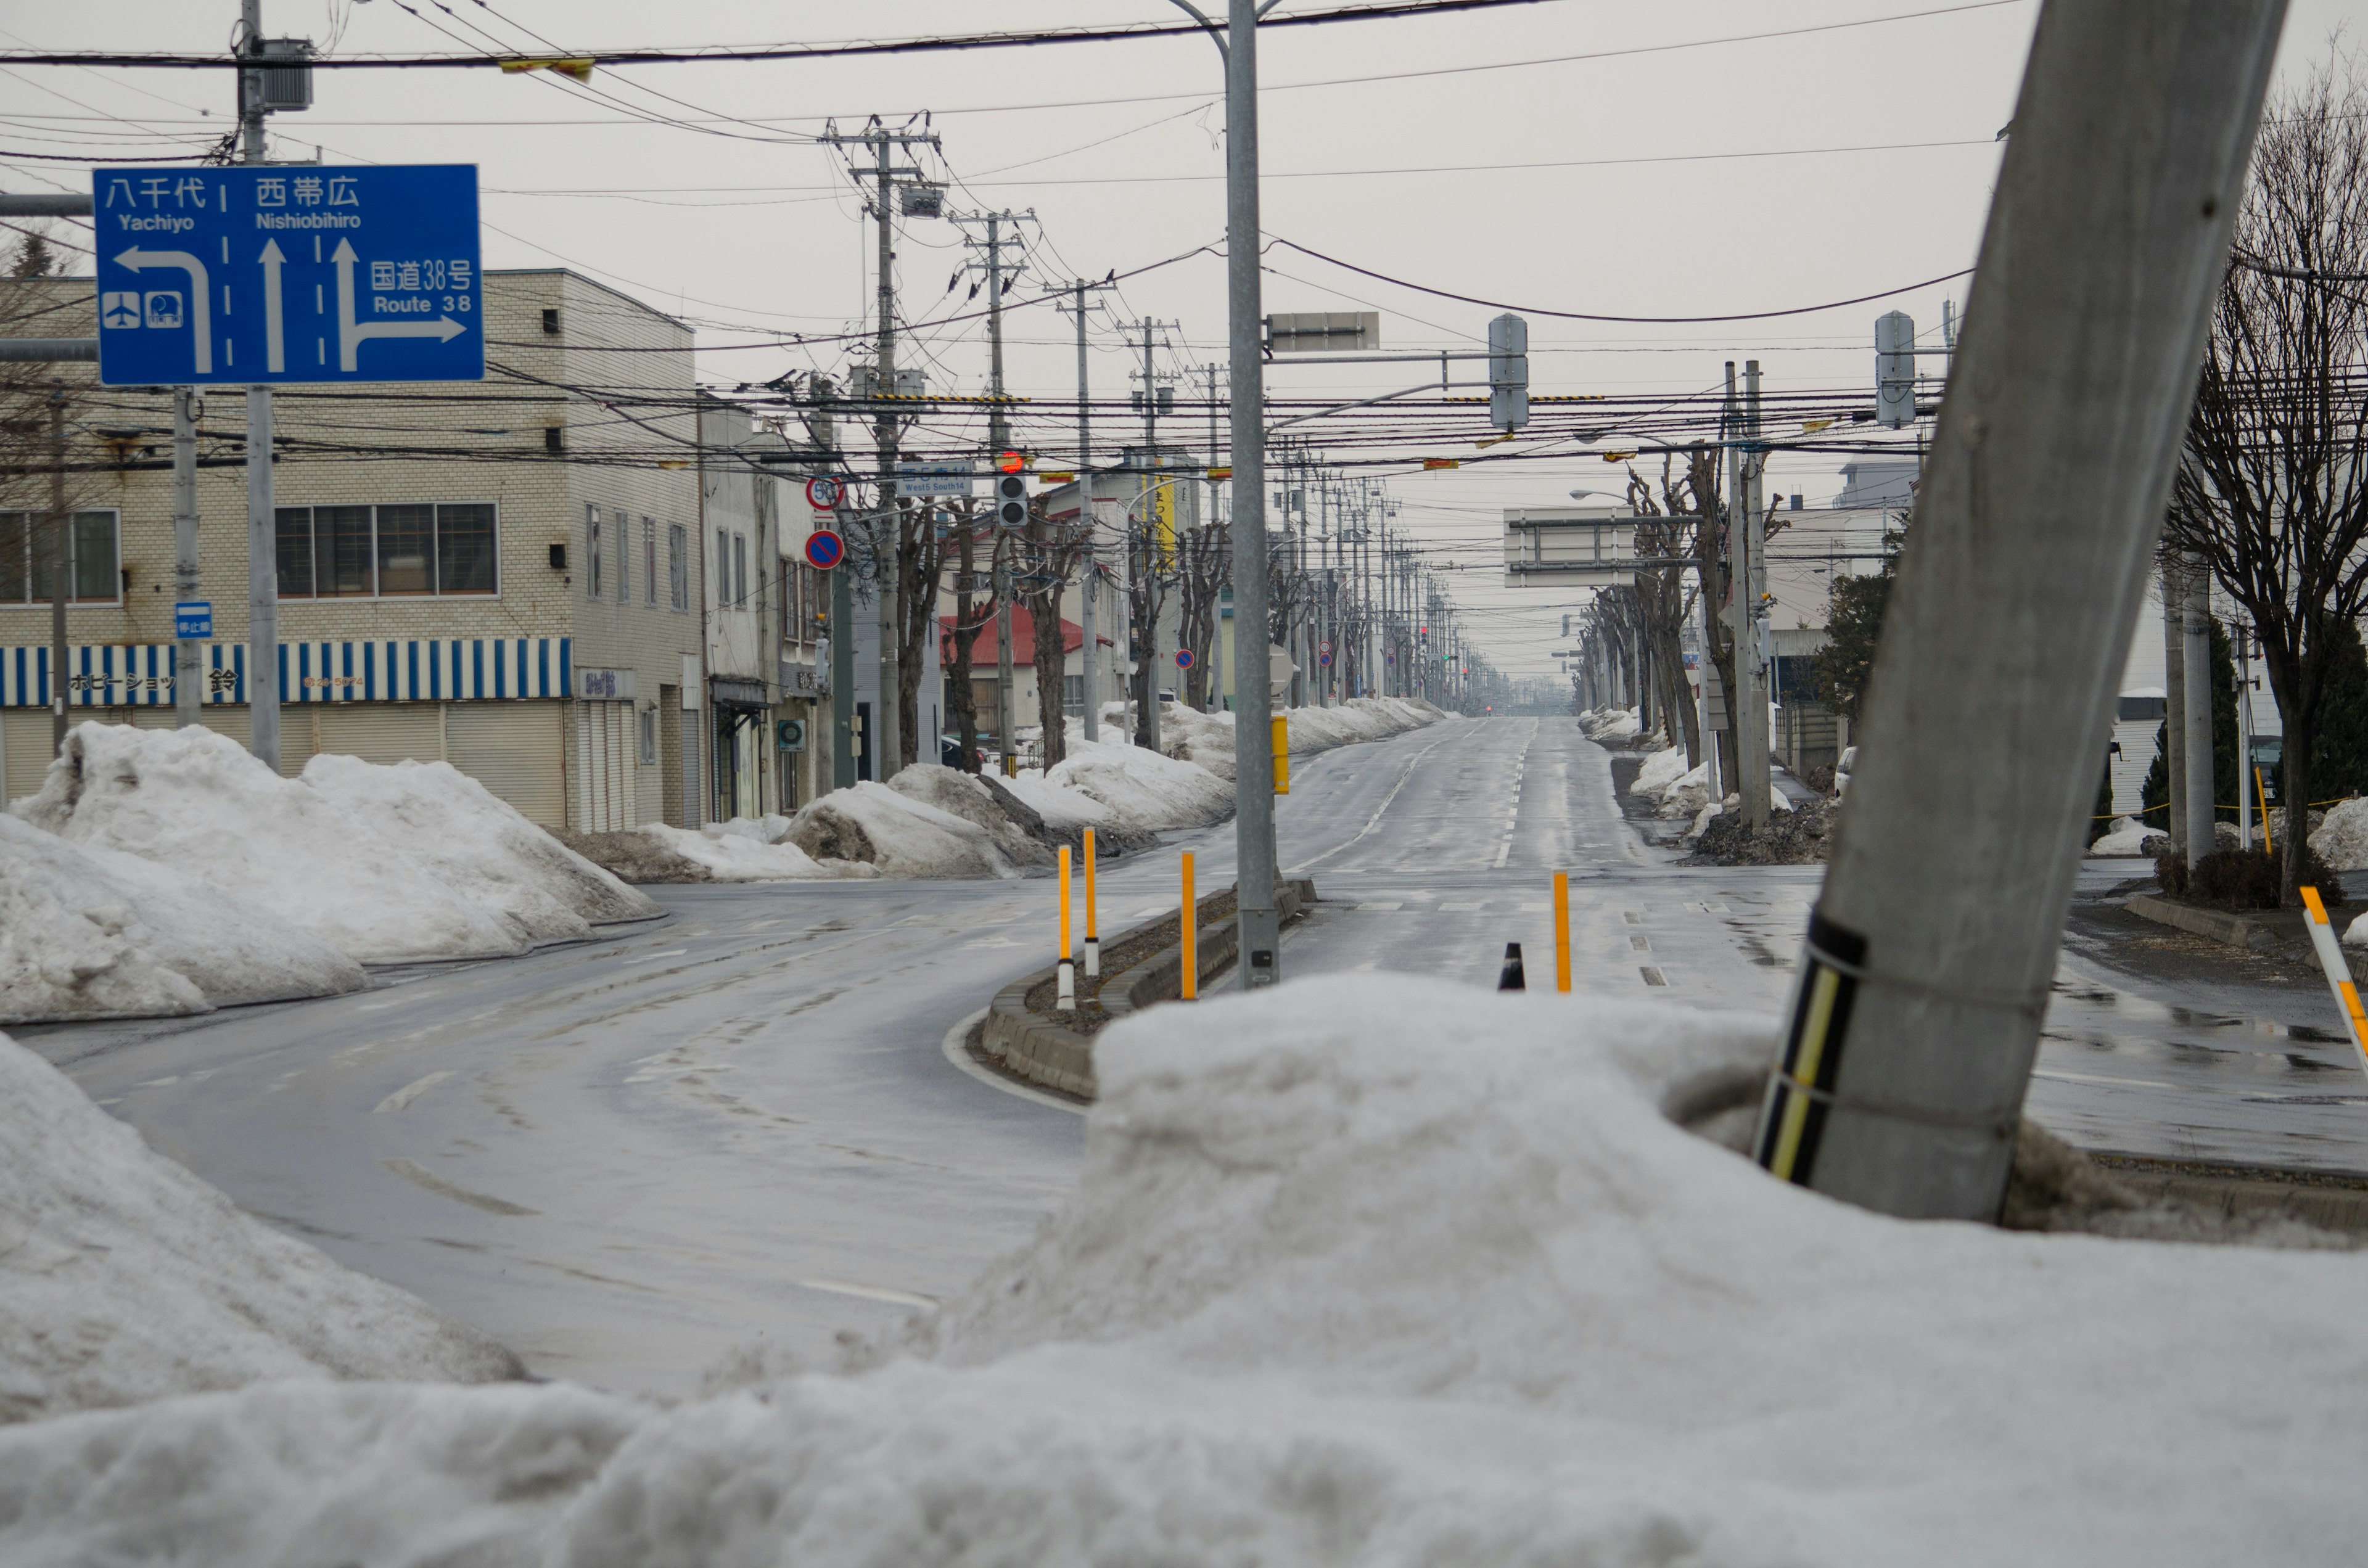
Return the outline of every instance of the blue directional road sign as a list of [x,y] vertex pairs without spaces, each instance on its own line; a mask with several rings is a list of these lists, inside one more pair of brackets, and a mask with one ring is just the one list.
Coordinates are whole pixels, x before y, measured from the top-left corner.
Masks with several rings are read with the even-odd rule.
[[174,608],[176,639],[210,640],[213,635],[211,605],[210,601],[180,601]]
[[112,385],[483,380],[484,357],[475,166],[248,165],[202,169],[100,168],[93,172],[101,381]]

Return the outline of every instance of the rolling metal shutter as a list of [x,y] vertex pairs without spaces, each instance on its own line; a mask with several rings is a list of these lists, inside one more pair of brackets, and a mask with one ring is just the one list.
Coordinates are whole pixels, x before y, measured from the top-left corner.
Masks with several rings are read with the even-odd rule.
[[571,704],[572,735],[567,785],[569,822],[579,830],[598,832],[620,831],[637,824],[637,766],[635,760],[634,704],[629,701],[586,701]]
[[447,759],[531,820],[545,826],[565,826],[565,774],[561,701],[467,701],[450,705],[446,720]]
[[407,759],[426,762],[442,759],[445,748],[443,713],[446,705],[432,703],[313,704],[306,713],[283,709],[283,762],[294,738],[290,731],[309,732],[314,752],[350,755],[376,764],[391,764]]

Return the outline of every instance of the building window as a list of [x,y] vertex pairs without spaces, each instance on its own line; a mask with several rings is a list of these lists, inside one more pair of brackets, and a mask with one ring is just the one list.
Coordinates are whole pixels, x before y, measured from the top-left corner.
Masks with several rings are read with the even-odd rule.
[[718,528],[714,535],[716,576],[716,604],[719,608],[729,607],[731,601],[729,565],[729,535],[727,529]]
[[746,540],[746,535],[734,534],[733,538],[734,604],[738,608],[746,608],[748,598],[747,561]]
[[[111,603],[120,599],[120,587],[118,514],[110,509],[72,513],[66,534],[66,586],[73,603]],[[48,515],[35,512],[0,512],[0,605],[47,604],[52,597],[50,557],[51,541]]]
[[1075,716],[1084,713],[1084,675],[1079,674],[1063,676],[1063,699],[1064,714]]
[[658,583],[656,529],[654,518],[644,516],[642,520],[644,562],[644,583],[645,605],[655,607],[658,601]]
[[278,593],[282,600],[356,597],[490,596],[496,591],[495,508],[490,504],[425,504],[278,508],[276,512]]
[[598,506],[586,506],[586,592],[588,599],[598,600],[602,596],[603,562],[601,513]]
[[629,517],[623,510],[615,512],[614,521],[617,538],[618,566],[616,594],[619,605],[630,605],[632,601],[632,535]]
[[668,564],[671,608],[677,612],[688,610],[688,592],[687,528],[681,525],[668,525]]
[[655,708],[643,708],[639,713],[639,759],[642,766],[655,766],[658,760],[657,713]]

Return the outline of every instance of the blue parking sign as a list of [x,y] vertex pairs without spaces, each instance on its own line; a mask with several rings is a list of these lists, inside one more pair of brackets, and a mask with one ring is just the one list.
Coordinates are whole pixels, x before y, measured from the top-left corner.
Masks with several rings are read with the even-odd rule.
[[476,173],[474,165],[247,165],[200,169],[100,168],[93,172],[93,219],[97,233],[100,381],[112,385],[483,380],[484,357]]

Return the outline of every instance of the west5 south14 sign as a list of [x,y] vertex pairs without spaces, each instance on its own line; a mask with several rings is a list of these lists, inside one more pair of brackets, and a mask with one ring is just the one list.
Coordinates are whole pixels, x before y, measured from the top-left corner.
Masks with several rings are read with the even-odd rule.
[[100,168],[92,175],[96,235],[101,381],[112,385],[482,380],[484,357],[475,166],[471,165],[360,166],[260,165],[199,169]]

